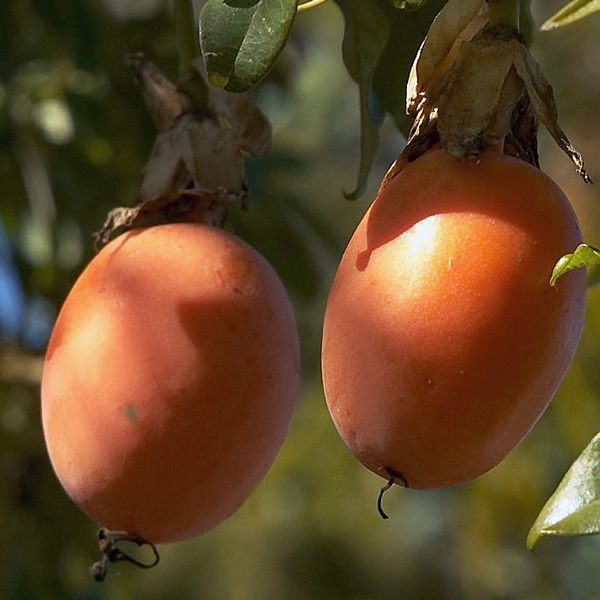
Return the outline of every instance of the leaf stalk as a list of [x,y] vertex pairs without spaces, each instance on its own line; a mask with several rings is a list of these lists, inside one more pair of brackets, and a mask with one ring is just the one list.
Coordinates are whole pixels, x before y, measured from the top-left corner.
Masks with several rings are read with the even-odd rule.
[[175,0],[174,7],[174,16],[179,62],[178,66],[180,87],[192,96],[197,106],[202,107],[207,106],[209,93],[207,85],[197,72],[193,63],[201,54],[193,4],[192,0]]

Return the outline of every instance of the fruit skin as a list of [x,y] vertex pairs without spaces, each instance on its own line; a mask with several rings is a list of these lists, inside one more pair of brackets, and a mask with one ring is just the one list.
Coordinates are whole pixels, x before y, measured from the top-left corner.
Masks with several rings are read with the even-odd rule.
[[284,288],[271,266],[253,249],[229,233],[205,225],[169,224],[126,233],[105,246],[83,271],[63,305],[49,343],[42,378],[42,420],[48,450],[54,468],[65,490],[90,518],[111,529],[136,533],[155,543],[178,540],[200,534],[218,524],[238,508],[265,474],[284,439],[299,391],[299,342],[292,309]]
[[322,373],[327,404],[339,433],[352,452],[369,469],[400,484],[418,488],[444,487],[471,479],[495,466],[520,442],[546,408],[570,364],[582,330],[585,305],[585,272],[581,268],[560,278],[554,288],[548,283],[555,262],[582,242],[576,217],[564,193],[543,173],[528,164],[498,153],[485,153],[478,164],[460,162],[438,148],[407,165],[380,193],[361,221],[346,248],[332,286],[325,313],[322,352]]

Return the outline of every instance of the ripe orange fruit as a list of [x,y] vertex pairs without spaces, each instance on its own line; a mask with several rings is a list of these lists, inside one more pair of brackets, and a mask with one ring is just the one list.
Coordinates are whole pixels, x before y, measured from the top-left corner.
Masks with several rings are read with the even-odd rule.
[[68,494],[91,518],[109,529],[133,532],[155,543],[187,538],[212,528],[238,508],[267,471],[285,436],[299,389],[299,342],[288,296],[273,269],[258,253],[233,235],[215,228],[194,224],[171,224],[129,232],[112,241],[96,255],[78,279],[62,307],[47,349],[42,382],[42,417],[47,446],[54,469]]
[[325,314],[322,350],[322,371],[326,400],[337,429],[352,452],[369,469],[400,484],[418,488],[442,487],[465,481],[487,471],[505,457],[528,432],[549,403],[570,364],[581,334],[585,302],[585,273],[581,269],[560,277],[555,288],[548,285],[553,266],[562,255],[573,250],[582,241],[577,219],[567,199],[555,183],[533,166],[499,153],[485,153],[477,165],[458,161],[439,148],[412,162],[387,184],[364,216],[346,248],[332,286]]

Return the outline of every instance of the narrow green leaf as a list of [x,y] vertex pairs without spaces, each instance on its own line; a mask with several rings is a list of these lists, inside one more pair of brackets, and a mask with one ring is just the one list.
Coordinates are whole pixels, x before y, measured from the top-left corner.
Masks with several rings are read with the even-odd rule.
[[388,16],[390,23],[391,31],[390,36],[373,78],[373,91],[385,111],[391,115],[399,131],[408,136],[412,122],[406,115],[406,86],[413,61],[432,21],[446,2],[446,0],[430,0],[425,7],[417,11],[412,12],[390,10]]
[[561,257],[554,267],[550,280],[550,285],[554,286],[558,278],[568,272],[581,267],[588,267],[600,264],[600,250],[594,248],[585,244],[580,244],[574,252]]
[[566,5],[550,18],[542,24],[540,28],[543,32],[555,29],[562,26],[567,25],[586,17],[595,12],[600,11],[600,0],[573,0]]
[[214,85],[232,92],[243,92],[255,85],[268,73],[287,40],[296,14],[298,0],[208,0],[200,12],[200,44],[210,82]]
[[600,434],[597,434],[582,453],[571,466],[555,491],[544,506],[530,530],[527,539],[527,546],[531,551],[543,535],[573,536],[580,535],[590,535],[600,533]]
[[345,194],[348,199],[358,198],[365,184],[379,144],[379,129],[383,120],[383,112],[371,89],[374,74],[389,37],[390,29],[388,17],[377,0],[336,0],[344,13],[345,21],[345,29],[342,47],[343,59],[349,73],[359,87],[361,138],[361,154],[357,186],[352,192]]
[[[394,0],[336,0],[345,17],[345,32],[343,45],[344,61],[349,72],[359,86],[361,113],[361,157],[357,185],[354,191],[346,195],[351,199],[359,196],[365,185],[379,142],[379,129],[386,113],[391,115],[399,131],[408,136],[411,124],[405,113],[405,90],[412,62],[434,18],[447,0],[429,0],[424,8],[414,11],[396,10],[393,5],[399,6],[404,3]],[[418,8],[417,4],[424,4],[421,0],[406,3]]]

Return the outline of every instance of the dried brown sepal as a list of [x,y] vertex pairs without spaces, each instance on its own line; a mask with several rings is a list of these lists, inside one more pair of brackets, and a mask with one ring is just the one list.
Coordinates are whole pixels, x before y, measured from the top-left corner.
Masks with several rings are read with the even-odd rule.
[[411,129],[408,141],[403,151],[392,164],[386,173],[381,183],[380,190],[403,169],[406,164],[415,160],[429,150],[439,144],[439,136],[437,128],[437,112],[433,111],[430,113],[423,113],[421,118],[417,118]]
[[[592,182],[584,167],[581,155],[576,151],[559,125],[557,109],[552,89],[518,32],[504,25],[485,26],[469,39],[469,35],[479,27],[482,10],[473,18],[475,4],[463,5],[447,3],[455,11],[462,11],[462,17],[448,21],[455,24],[456,43],[451,46],[447,39],[443,51],[436,50],[437,54],[428,62],[423,54],[429,47],[426,39],[415,62],[407,90],[407,112],[416,118],[406,147],[385,176],[382,187],[401,170],[406,163],[416,159],[433,146],[439,144],[450,154],[461,160],[477,161],[480,154],[501,144],[504,152],[539,167],[537,140],[538,121],[544,124],[560,147],[571,159],[585,182]],[[425,80],[417,81],[420,71],[426,74]],[[461,27],[471,18],[466,28]],[[435,31],[433,25],[428,37]]]
[[159,69],[141,52],[127,54],[126,63],[132,73],[134,81],[139,88],[146,102],[147,106],[159,132],[166,131],[171,127],[177,117],[187,110],[192,108],[191,98],[165,77]]
[[162,223],[191,222],[202,223],[217,227],[223,227],[227,216],[227,208],[232,202],[243,201],[246,195],[233,196],[225,190],[202,191],[198,190],[189,190],[171,194],[166,194],[154,200],[140,203],[133,207],[117,207],[110,211],[101,229],[93,235],[96,248],[108,242],[113,234],[132,229],[157,225]]
[[461,41],[471,39],[473,35],[486,25],[488,18],[487,3],[483,0],[449,0],[439,12],[431,25],[428,33],[420,48],[412,66],[407,87],[407,100],[406,111],[410,117],[415,118],[428,88],[451,66],[455,59]]
[[591,178],[585,169],[582,156],[571,144],[558,122],[558,112],[552,88],[544,76],[539,65],[530,54],[526,47],[522,46],[516,55],[514,66],[519,76],[525,84],[528,96],[531,102],[532,108],[537,118],[547,129],[557,144],[569,157],[575,165],[579,174],[586,183],[592,183]]
[[529,163],[539,168],[539,160],[537,136],[538,123],[530,101],[528,95],[523,95],[513,114],[513,122],[510,130],[504,140],[504,153]]
[[159,131],[149,159],[144,169],[133,207],[118,207],[110,211],[101,230],[95,234],[96,243],[106,243],[114,232],[140,227],[170,222],[193,221],[223,227],[229,203],[245,199],[247,192],[244,170],[245,152],[263,156],[269,151],[271,130],[269,122],[248,94],[232,94],[208,86],[201,62],[195,64],[198,77],[204,80],[209,90],[207,106],[198,106],[192,97],[171,82],[141,53],[128,56],[128,63],[140,88]]
[[514,68],[514,58],[520,47],[526,48],[521,40],[516,37],[511,29],[503,26],[485,28],[471,40],[461,44],[456,60],[448,72],[434,83],[429,93],[428,103],[438,108],[438,130],[442,147],[450,154],[462,160],[476,160],[480,153],[499,144],[510,130],[513,122],[513,113],[525,92],[525,87]]

